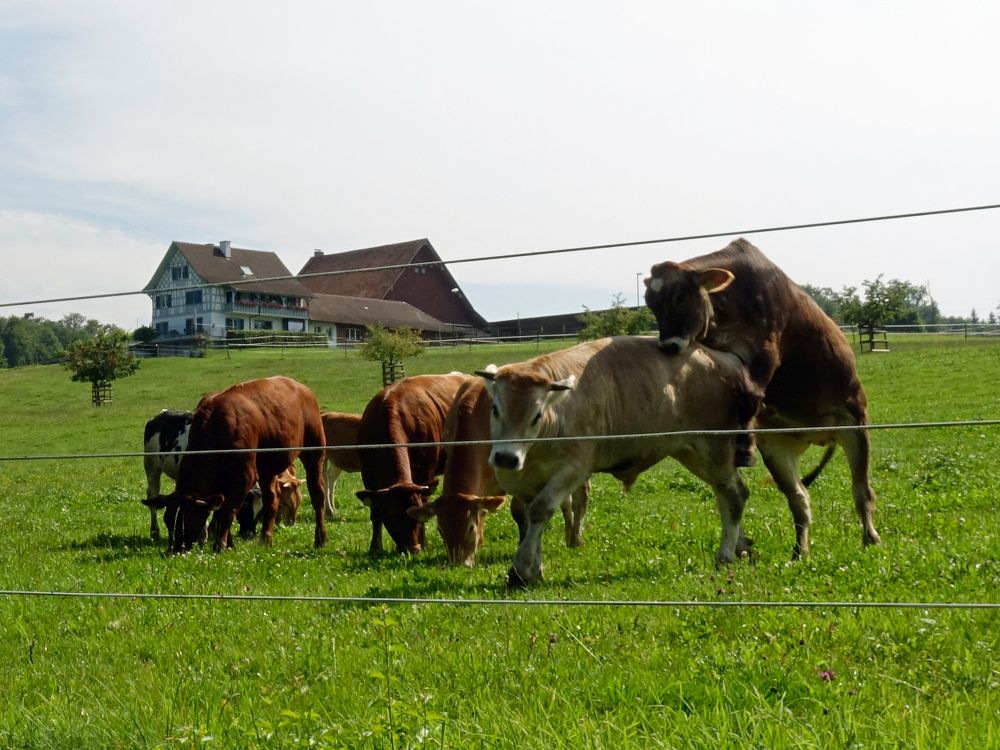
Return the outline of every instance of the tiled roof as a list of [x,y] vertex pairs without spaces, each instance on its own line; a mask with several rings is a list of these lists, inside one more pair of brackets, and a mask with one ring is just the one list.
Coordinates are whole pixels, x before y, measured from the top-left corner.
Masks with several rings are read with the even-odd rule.
[[[183,256],[198,275],[208,283],[221,284],[245,281],[254,278],[292,277],[279,280],[233,284],[235,289],[245,291],[307,298],[313,296],[312,292],[296,279],[274,252],[232,248],[228,259],[212,244],[198,244],[174,241],[171,246]],[[144,290],[149,291],[160,276],[162,266]],[[251,274],[245,273],[244,268],[249,269]]]
[[[398,279],[404,268],[395,268],[368,272],[346,273],[307,277],[311,274],[326,274],[333,272],[388,266],[403,266],[412,262],[422,248],[431,245],[426,238],[404,242],[332,254],[318,253],[307,261],[299,273],[302,282],[316,293],[330,294],[377,299],[384,299]],[[435,259],[438,255],[430,248]]]
[[380,325],[387,328],[406,327],[424,331],[449,331],[450,326],[426,314],[409,304],[402,302],[339,295],[317,294],[308,303],[309,317],[313,323],[325,323],[348,324],[365,326]]

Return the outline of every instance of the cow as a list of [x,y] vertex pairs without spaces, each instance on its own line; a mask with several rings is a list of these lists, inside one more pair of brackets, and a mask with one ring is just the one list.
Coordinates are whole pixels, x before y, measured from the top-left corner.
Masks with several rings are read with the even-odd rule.
[[[446,416],[443,437],[446,455],[441,495],[432,502],[409,508],[408,514],[424,523],[435,517],[450,564],[473,567],[476,552],[482,543],[486,516],[502,507],[506,497],[489,462],[490,416],[492,402],[484,381],[475,377],[461,386]],[[566,499],[563,506],[567,546],[579,546],[582,542],[582,522],[589,494],[589,484],[584,495]],[[525,504],[520,498],[512,498],[511,510],[521,535],[525,532]]]
[[[272,480],[272,493],[278,500],[275,522],[286,525],[294,525],[297,518],[297,512],[302,500],[301,488],[302,480],[296,477],[294,463]],[[239,537],[251,540],[255,534],[258,522],[263,521],[263,497],[258,484],[255,484],[246,500],[237,513],[236,518],[240,525]]]
[[[489,458],[501,486],[509,494],[526,499],[526,527],[509,572],[508,585],[516,588],[537,582],[542,576],[542,533],[553,512],[567,496],[580,490],[592,473],[610,473],[629,489],[639,475],[669,455],[713,488],[722,521],[722,538],[716,557],[721,564],[749,553],[751,542],[743,532],[741,518],[748,492],[734,463],[737,448],[735,431],[748,421],[756,405],[748,378],[736,357],[695,345],[674,357],[663,356],[654,337],[619,336],[587,342],[526,361],[477,371],[487,380],[493,403],[489,428],[493,445]],[[538,438],[558,438],[552,441],[533,442]],[[728,431],[723,434],[708,434],[704,431]]]
[[[160,494],[160,480],[163,473],[176,482],[182,454],[187,445],[188,435],[194,412],[183,410],[168,410],[164,409],[146,423],[144,430],[144,451],[143,464],[147,482],[146,499],[152,499]],[[150,507],[150,539],[159,540],[160,536],[156,508]]]
[[188,452],[180,466],[174,493],[166,496],[160,495],[146,501],[147,506],[166,508],[164,519],[171,532],[171,551],[180,552],[190,549],[202,533],[209,514],[213,512],[212,534],[216,552],[231,545],[230,529],[237,513],[254,483],[259,480],[263,504],[261,542],[272,543],[277,504],[272,480],[299,458],[305,468],[307,485],[315,514],[314,544],[318,548],[326,543],[327,534],[323,509],[324,485],[322,474],[325,444],[317,397],[307,386],[283,375],[270,378],[248,381],[202,398],[194,413],[189,435]]
[[[855,507],[861,522],[863,546],[881,543],[873,522],[875,496],[869,480],[870,440],[866,429],[830,430],[835,427],[862,427],[868,424],[867,399],[857,373],[853,352],[841,331],[819,306],[756,247],[741,237],[719,251],[678,263],[667,261],[654,265],[646,281],[645,301],[657,319],[659,347],[668,355],[677,354],[696,342],[737,355],[748,370],[759,404],[755,422],[758,428],[817,428],[810,432],[757,434],[758,449],[777,486],[785,496],[795,521],[796,536],[793,559],[808,553],[811,503],[807,487],[830,458],[837,445],[842,447],[849,463]],[[800,456],[810,444],[828,446],[819,466],[804,480],[799,477]]]
[[[446,414],[459,388],[472,377],[459,372],[445,375],[422,375],[407,377],[382,389],[369,402],[363,412],[357,438],[361,462],[361,478],[365,489],[356,492],[357,497],[369,508],[372,530],[369,554],[376,555],[382,552],[382,531],[383,525],[400,552],[418,553],[425,544],[425,525],[407,513],[409,508],[423,505],[433,493],[445,464],[445,452],[441,444]],[[393,446],[372,449],[363,447],[369,445]],[[410,447],[411,442],[423,445]]]
[[341,472],[356,473],[361,471],[361,461],[359,453],[355,447],[357,443],[357,435],[361,420],[361,415],[331,411],[321,413],[327,447],[325,469],[325,512],[331,516],[335,510],[335,486]]

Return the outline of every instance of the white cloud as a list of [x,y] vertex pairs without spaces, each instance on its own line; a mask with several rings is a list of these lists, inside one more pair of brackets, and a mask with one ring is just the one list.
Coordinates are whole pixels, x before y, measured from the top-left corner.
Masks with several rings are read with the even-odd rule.
[[[239,246],[274,250],[296,272],[315,248],[337,251],[427,236],[447,259],[965,205],[1000,202],[1000,98],[989,95],[1000,6],[990,3],[910,4],[902,15],[894,5],[843,3],[835,7],[781,2],[741,4],[467,3],[129,3],[96,0],[88,3],[16,3],[0,22],[0,208],[49,216],[85,233],[64,249],[89,247],[87,231],[115,231],[161,256],[172,239],[205,242],[228,238]],[[753,238],[802,282],[838,288],[880,274],[930,284],[945,313],[962,314],[1000,303],[993,238],[998,235],[1000,212]],[[722,240],[525,261],[460,265],[452,270],[461,283],[510,287],[515,302],[536,296],[515,291],[529,277],[532,289],[571,287],[582,297],[632,296],[635,273],[664,258],[684,258],[720,247]],[[124,263],[105,273],[100,291],[140,287],[149,277]],[[536,297],[554,305],[563,296],[541,292]]]

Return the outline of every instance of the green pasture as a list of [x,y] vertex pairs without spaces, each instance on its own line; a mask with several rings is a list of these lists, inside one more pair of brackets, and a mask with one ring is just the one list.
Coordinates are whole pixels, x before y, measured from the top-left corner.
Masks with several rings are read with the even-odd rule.
[[[163,408],[193,408],[201,395],[247,379],[285,373],[313,387],[324,408],[358,412],[379,387],[379,366],[340,350],[210,352],[204,359],[146,359],[137,374],[115,384],[111,406],[92,408],[89,390],[56,365],[0,371],[0,458],[0,490],[0,702],[0,748],[1000,748],[1000,611],[988,608],[941,608],[932,603],[1000,603],[1000,428],[993,426],[873,431],[873,483],[879,498],[876,523],[884,545],[863,550],[843,458],[838,456],[813,487],[812,555],[791,563],[793,532],[788,509],[760,466],[745,471],[751,494],[744,526],[755,541],[756,558],[719,569],[713,562],[721,525],[708,489],[670,460],[643,475],[629,495],[607,476],[597,476],[581,549],[566,549],[557,517],[546,534],[546,580],[531,591],[508,594],[503,586],[517,534],[506,508],[490,518],[476,569],[449,569],[436,529],[428,529],[428,549],[418,557],[367,557],[370,528],[355,475],[341,477],[327,548],[312,549],[312,511],[300,512],[298,526],[278,529],[270,549],[250,541],[218,556],[207,549],[172,557],[149,539],[141,457],[34,458],[141,451],[143,423]],[[893,351],[859,358],[874,424],[1000,418],[1000,341],[922,338],[892,340]],[[527,358],[558,344],[445,347],[406,362],[408,374],[465,370]],[[80,598],[28,595],[12,591],[228,595],[246,599]],[[474,599],[468,604],[389,603],[274,600],[266,596]],[[651,602],[801,602],[811,606],[689,606]],[[830,603],[915,602],[929,605],[915,608],[832,607]]]

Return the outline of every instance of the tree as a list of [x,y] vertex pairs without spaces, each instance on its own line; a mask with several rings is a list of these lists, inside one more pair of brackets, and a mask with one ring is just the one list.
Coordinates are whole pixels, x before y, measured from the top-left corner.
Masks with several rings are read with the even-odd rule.
[[157,338],[157,333],[155,329],[150,326],[140,326],[133,331],[132,336],[133,340],[142,343],[148,343]]
[[416,356],[424,351],[424,343],[418,331],[405,327],[389,329],[376,325],[369,329],[360,351],[361,357],[368,361],[380,361],[382,365],[384,385],[388,385],[403,376],[402,358]]
[[75,382],[90,382],[92,387],[93,404],[99,406],[110,400],[111,386],[114,380],[132,375],[138,368],[140,363],[127,349],[127,333],[119,329],[99,334],[93,339],[76,341],[67,349],[64,364],[73,374],[71,379]]
[[577,318],[585,327],[577,334],[580,341],[619,335],[635,335],[644,333],[655,328],[656,323],[653,314],[647,307],[631,308],[624,306],[624,296],[620,293],[613,298],[612,308],[604,311],[595,312],[584,306],[585,312]]

